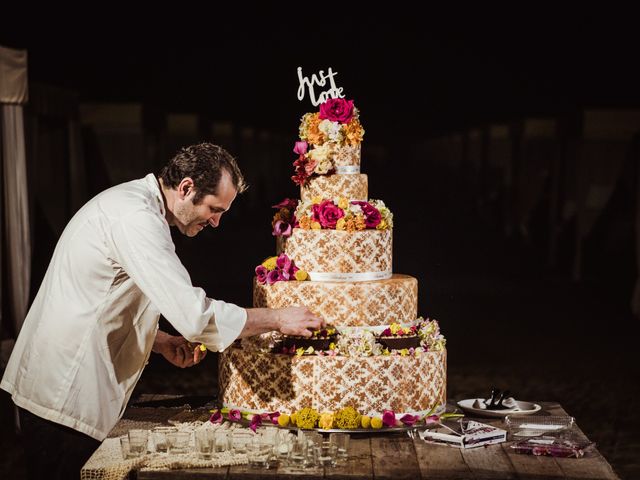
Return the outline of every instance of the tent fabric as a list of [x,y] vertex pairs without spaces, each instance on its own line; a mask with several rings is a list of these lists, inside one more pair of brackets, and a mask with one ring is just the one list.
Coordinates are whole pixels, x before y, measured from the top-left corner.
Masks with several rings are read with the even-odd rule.
[[27,58],[27,50],[18,50],[0,46],[0,103],[7,104],[25,104],[28,100]]
[[15,334],[19,332],[28,309],[31,269],[31,236],[30,232],[25,140],[23,109],[22,105],[0,105],[0,117],[2,121],[2,170],[4,214],[5,251],[7,255],[2,264],[8,273],[8,287],[3,294],[3,301],[8,302],[9,308],[4,310],[11,316]]

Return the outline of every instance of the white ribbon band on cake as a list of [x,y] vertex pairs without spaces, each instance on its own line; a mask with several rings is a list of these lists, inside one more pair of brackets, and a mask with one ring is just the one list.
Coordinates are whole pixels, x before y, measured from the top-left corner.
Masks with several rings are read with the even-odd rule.
[[343,273],[344,272],[313,272],[311,271],[307,272],[310,280],[314,281],[327,282],[333,281],[338,282],[356,282],[365,281],[382,280],[391,278],[392,274],[392,270],[385,270],[387,271],[373,272]]
[[350,165],[346,166],[336,166],[335,169],[337,174],[356,174],[360,173],[360,166],[358,165]]

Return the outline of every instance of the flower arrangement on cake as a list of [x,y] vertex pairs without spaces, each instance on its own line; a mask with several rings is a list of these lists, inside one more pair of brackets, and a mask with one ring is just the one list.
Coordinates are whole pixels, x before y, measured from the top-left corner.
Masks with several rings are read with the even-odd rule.
[[332,98],[321,104],[319,112],[305,114],[302,118],[299,129],[300,141],[296,142],[293,152],[298,155],[298,159],[294,161],[295,175],[291,179],[298,185],[304,184],[311,175],[323,175],[333,173],[336,168],[334,157],[337,149],[343,147],[359,147],[363,139],[364,130],[359,120],[359,110],[354,107],[353,100],[347,100],[340,98]]
[[368,229],[386,230],[393,228],[393,215],[382,200],[356,201],[349,201],[345,198],[331,199],[322,199],[317,197],[309,201],[301,201],[294,212],[297,220],[296,227],[304,229],[331,229],[350,232]]
[[291,235],[293,228],[297,227],[297,222],[295,214],[296,209],[299,203],[297,199],[292,199],[286,198],[278,204],[272,206],[272,208],[278,209],[272,220],[272,236],[280,236],[287,237]]
[[256,278],[258,283],[271,285],[279,281],[303,281],[307,280],[308,276],[307,272],[297,267],[294,262],[286,254],[282,253],[278,256],[273,256],[266,259],[259,265],[255,269]]
[[278,412],[261,413],[245,412],[235,409],[226,408],[211,410],[210,422],[219,424],[226,420],[233,422],[250,421],[249,426],[253,431],[265,423],[285,427],[296,427],[302,429],[317,429],[325,430],[338,429],[342,430],[375,429],[405,427],[437,427],[443,419],[462,417],[464,414],[450,413],[435,414],[435,406],[424,414],[414,413],[398,414],[392,410],[385,410],[377,415],[363,415],[351,406],[347,406],[334,412],[319,412],[309,406],[289,414]]
[[419,347],[421,339],[418,335],[418,326],[414,325],[409,327],[404,327],[397,323],[393,323],[381,332],[377,338],[380,343],[391,350],[415,349]]

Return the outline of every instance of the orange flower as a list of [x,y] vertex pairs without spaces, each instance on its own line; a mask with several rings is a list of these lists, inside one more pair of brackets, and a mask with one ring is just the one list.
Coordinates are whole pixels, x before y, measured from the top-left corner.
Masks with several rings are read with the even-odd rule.
[[345,223],[345,230],[349,232],[353,232],[356,230],[356,226],[355,222],[353,218],[349,218]]
[[322,123],[318,113],[313,114],[308,114],[303,117],[303,124],[301,130],[301,138],[307,140],[309,144],[316,145],[322,145],[325,140],[324,134],[319,130],[319,124]]
[[299,224],[300,228],[305,229],[310,229],[311,227],[311,219],[310,217],[305,215],[299,219]]
[[363,141],[364,130],[362,126],[357,118],[353,118],[344,128],[346,138],[349,145],[354,146],[358,145]]
[[366,225],[365,220],[363,216],[358,215],[355,220],[355,228],[358,230],[364,230],[366,229]]

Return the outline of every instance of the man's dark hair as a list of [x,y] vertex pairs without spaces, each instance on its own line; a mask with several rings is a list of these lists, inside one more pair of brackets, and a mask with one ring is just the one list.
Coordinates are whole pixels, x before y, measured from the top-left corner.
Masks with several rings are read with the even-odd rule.
[[232,183],[239,194],[246,190],[247,186],[243,176],[234,158],[224,149],[216,145],[207,142],[181,148],[178,152],[159,173],[164,185],[171,188],[176,188],[185,177],[189,177],[193,180],[196,194],[192,203],[197,204],[207,195],[216,195],[223,169],[230,174]]

